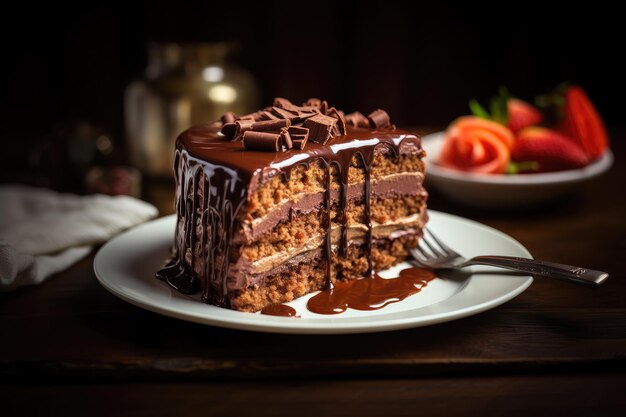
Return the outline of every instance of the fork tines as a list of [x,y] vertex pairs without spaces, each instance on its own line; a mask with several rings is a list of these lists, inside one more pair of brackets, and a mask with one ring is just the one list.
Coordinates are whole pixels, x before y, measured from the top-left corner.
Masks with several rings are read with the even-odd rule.
[[427,228],[425,228],[424,233],[417,247],[412,250],[411,252],[416,262],[422,265],[422,266],[435,267],[440,264],[446,263],[460,256],[459,254],[445,244],[438,238]]

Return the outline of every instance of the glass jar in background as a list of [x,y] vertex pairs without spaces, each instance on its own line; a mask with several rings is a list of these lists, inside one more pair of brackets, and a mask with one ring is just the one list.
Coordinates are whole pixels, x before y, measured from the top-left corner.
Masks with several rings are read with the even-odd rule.
[[256,81],[248,72],[238,66],[231,58],[238,48],[236,43],[210,43],[188,44],[165,43],[148,45],[148,65],[143,79],[135,81],[128,86],[125,95],[125,120],[128,150],[131,163],[149,176],[173,176],[172,168],[175,138],[185,129],[193,125],[215,120],[228,110],[243,115],[259,108],[259,89]]

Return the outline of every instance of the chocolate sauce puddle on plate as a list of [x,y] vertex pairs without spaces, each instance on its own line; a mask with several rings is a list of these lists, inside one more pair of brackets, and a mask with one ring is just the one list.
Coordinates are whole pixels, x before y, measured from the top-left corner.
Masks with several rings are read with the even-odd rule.
[[290,317],[298,318],[301,317],[297,315],[297,311],[293,308],[287,305],[283,304],[272,304],[265,307],[261,310],[261,314],[275,316]]
[[437,276],[431,271],[413,267],[402,270],[397,278],[389,279],[382,278],[378,274],[374,274],[370,277],[346,282],[338,282],[331,288],[323,291],[310,298],[307,304],[308,310],[318,314],[339,314],[350,308],[364,311],[380,309],[390,304],[401,301],[410,296],[420,291]]

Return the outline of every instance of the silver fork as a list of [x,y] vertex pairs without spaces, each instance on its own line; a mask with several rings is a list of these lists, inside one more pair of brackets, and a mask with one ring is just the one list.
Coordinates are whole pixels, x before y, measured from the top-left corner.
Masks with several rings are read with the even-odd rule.
[[424,235],[420,240],[419,246],[412,250],[412,254],[417,264],[430,269],[457,269],[472,265],[483,265],[499,267],[511,270],[541,275],[591,287],[598,287],[609,277],[608,273],[579,267],[524,258],[503,256],[477,256],[468,260],[442,242],[430,230],[426,229]]

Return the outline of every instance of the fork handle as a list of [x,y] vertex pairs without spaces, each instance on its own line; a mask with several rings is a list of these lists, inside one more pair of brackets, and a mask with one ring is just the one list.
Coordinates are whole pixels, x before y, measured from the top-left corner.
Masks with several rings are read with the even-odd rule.
[[494,266],[512,270],[545,276],[592,287],[597,287],[603,283],[608,277],[608,273],[600,271],[574,266],[525,258],[501,256],[478,256],[469,260],[465,265],[483,265]]

